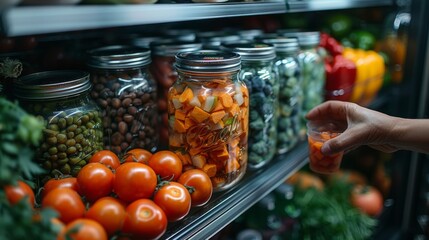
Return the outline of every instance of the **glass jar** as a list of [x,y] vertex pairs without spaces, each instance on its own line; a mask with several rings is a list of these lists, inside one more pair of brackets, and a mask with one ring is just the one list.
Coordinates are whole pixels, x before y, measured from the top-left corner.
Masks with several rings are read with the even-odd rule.
[[104,142],[105,148],[111,150],[121,156],[129,150],[135,148],[142,148],[153,152],[156,151],[158,142],[157,124],[158,118],[156,84],[149,72],[148,67],[151,61],[149,49],[129,46],[116,45],[95,49],[90,51],[88,64],[91,69],[91,77],[93,85],[91,95],[96,101],[102,109],[104,132]]
[[276,56],[274,46],[263,43],[249,43],[247,44],[235,43],[223,45],[226,50],[234,52],[242,56],[242,68],[239,74],[239,79],[245,82],[249,92],[250,98],[249,129],[249,153],[248,163],[250,168],[260,168],[269,162],[274,156],[276,152],[277,134],[277,112],[279,87],[278,80],[274,72],[273,61]]
[[238,41],[240,40],[240,36],[236,34],[234,34],[224,31],[211,31],[207,32],[203,32],[197,33],[197,40],[203,43],[203,49],[218,50],[220,50],[222,44]]
[[80,71],[73,71],[53,71],[36,73],[28,75],[19,79],[15,84],[15,96],[19,99],[20,105],[30,113],[42,119],[45,125],[42,142],[36,152],[35,158],[48,173],[42,177],[43,182],[47,181],[50,177],[54,177],[62,174],[76,176],[82,167],[88,163],[93,153],[103,149],[103,141],[102,119],[100,110],[90,97],[89,93],[91,86],[88,73]]
[[169,123],[169,146],[172,151],[176,152],[182,161],[185,169],[194,168],[201,169],[207,173],[211,179],[215,191],[225,190],[236,184],[245,174],[247,163],[249,96],[248,91],[244,83],[238,79],[238,73],[240,69],[240,58],[239,54],[208,50],[203,50],[194,52],[183,52],[176,55],[176,68],[178,72],[178,79],[170,89],[168,99]]
[[287,152],[297,144],[299,139],[300,123],[300,117],[302,105],[302,91],[301,86],[302,82],[301,69],[297,58],[299,51],[298,39],[293,38],[280,37],[276,35],[261,35],[257,40],[274,45],[277,57],[275,58],[274,69],[277,75],[279,82],[279,101],[278,114],[277,137],[277,149],[278,153],[282,154]]
[[175,61],[175,55],[179,52],[186,52],[199,50],[203,47],[201,43],[177,41],[169,41],[157,41],[151,44],[152,59],[153,61],[150,68],[152,74],[157,83],[158,91],[158,109],[161,123],[163,124],[159,126],[159,133],[160,147],[162,148],[168,145],[168,122],[167,101],[169,89],[177,79],[177,72],[173,65]]
[[283,32],[281,36],[290,37],[297,37],[301,51],[298,55],[298,59],[302,69],[302,80],[303,102],[301,116],[301,128],[300,135],[301,139],[305,139],[306,133],[306,122],[305,115],[313,108],[323,102],[324,96],[325,73],[324,62],[318,51],[318,47],[320,39],[320,32]]

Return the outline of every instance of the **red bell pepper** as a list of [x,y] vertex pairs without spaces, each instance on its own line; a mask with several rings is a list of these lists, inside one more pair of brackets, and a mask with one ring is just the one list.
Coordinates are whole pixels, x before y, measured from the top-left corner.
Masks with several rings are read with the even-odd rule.
[[349,101],[351,97],[354,84],[355,84],[357,73],[357,69],[355,63],[341,55],[336,55],[330,60],[325,61],[326,80],[325,85],[325,100],[334,100]]
[[328,53],[332,56],[341,55],[343,51],[343,46],[337,40],[326,33],[321,33],[319,46],[320,46],[326,49]]

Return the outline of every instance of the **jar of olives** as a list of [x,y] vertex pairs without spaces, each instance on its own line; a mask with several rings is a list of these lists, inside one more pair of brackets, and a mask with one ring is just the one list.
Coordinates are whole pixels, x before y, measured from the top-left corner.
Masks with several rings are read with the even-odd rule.
[[278,80],[275,74],[273,62],[276,56],[274,46],[263,43],[232,43],[223,45],[224,49],[239,54],[242,59],[242,68],[239,74],[239,79],[245,83],[248,89],[250,98],[249,129],[249,150],[248,163],[250,168],[259,168],[267,164],[274,156],[276,152],[277,136],[277,116],[279,85]]
[[280,154],[288,152],[291,149],[298,143],[300,127],[300,116],[302,105],[302,90],[301,85],[302,79],[301,72],[301,68],[298,61],[299,46],[296,38],[281,37],[275,34],[266,34],[258,37],[257,40],[274,45],[277,57],[275,58],[274,69],[279,81],[279,106],[278,111],[277,140],[277,149]]
[[177,79],[177,72],[173,65],[175,61],[175,55],[179,52],[186,52],[200,50],[202,47],[202,43],[166,40],[167,41],[156,41],[151,44],[152,60],[153,60],[150,69],[152,74],[157,83],[158,91],[158,109],[161,120],[160,120],[163,124],[159,126],[159,138],[161,147],[168,145],[168,124],[167,101],[169,89]]
[[20,105],[30,113],[37,116],[44,121],[45,127],[43,130],[43,139],[39,148],[37,149],[35,158],[43,167],[49,173],[44,180],[61,174],[76,176],[82,167],[87,164],[92,155],[103,148],[103,144],[102,140],[103,136],[101,112],[97,105],[92,100],[89,95],[91,85],[88,73],[81,71],[51,71],[31,74],[21,78],[15,83],[15,96],[19,99]]
[[176,55],[176,68],[178,72],[178,79],[170,89],[168,99],[169,125],[169,146],[181,159],[185,169],[195,168],[202,169],[211,179],[215,191],[225,190],[236,184],[245,174],[247,163],[248,119],[249,99],[248,91],[244,83],[237,78],[240,67],[240,55],[233,53],[228,53],[211,50],[202,50],[193,52],[181,52]]
[[106,149],[110,149],[118,155],[122,155],[127,151],[134,148],[142,148],[151,151],[156,151],[158,142],[157,124],[158,120],[157,99],[156,84],[151,75],[148,68],[151,62],[150,49],[120,45],[115,45],[95,49],[90,51],[88,65],[91,69],[91,77],[93,85],[91,95],[102,109],[102,113],[104,130],[104,144]]

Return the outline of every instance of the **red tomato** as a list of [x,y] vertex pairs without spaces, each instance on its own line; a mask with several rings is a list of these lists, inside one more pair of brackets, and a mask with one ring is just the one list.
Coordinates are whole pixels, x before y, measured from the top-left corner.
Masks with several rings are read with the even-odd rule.
[[79,193],[79,186],[77,182],[77,178],[73,177],[67,177],[69,178],[51,179],[44,184],[42,192],[42,199],[51,191],[54,189],[59,188],[69,188],[74,190]]
[[77,177],[77,181],[79,185],[81,194],[85,196],[88,201],[93,202],[100,198],[108,195],[112,192],[113,186],[114,175],[110,169],[104,165],[100,163],[89,163],[82,168],[79,172]]
[[101,224],[93,220],[89,219],[85,219],[81,218],[83,219],[78,219],[68,224],[60,233],[58,239],[59,240],[71,239],[76,240],[107,240],[108,238],[106,233]]
[[169,182],[156,191],[153,199],[156,204],[164,211],[167,217],[168,221],[173,222],[181,219],[185,217],[189,212],[191,208],[191,197],[188,190],[181,184],[176,182]]
[[125,157],[124,161],[127,162],[138,162],[147,164],[149,159],[152,155],[152,153],[147,150],[138,148],[134,149],[133,149],[127,152],[124,157]]
[[212,183],[210,178],[204,171],[197,169],[191,169],[182,173],[182,174],[178,180],[178,182],[187,187],[191,188],[190,192],[191,194],[191,202],[192,206],[201,206],[205,204],[209,201],[211,197],[213,192],[213,188]]
[[157,174],[164,180],[168,180],[175,181],[179,178],[182,172],[182,162],[178,156],[174,152],[166,150],[162,150],[164,151],[159,151],[152,155],[149,160],[148,164],[155,172]]
[[131,234],[136,237],[140,239],[157,239],[161,237],[165,232],[167,227],[167,218],[163,210],[150,199],[140,199],[130,204],[126,209],[126,213],[127,212],[122,230],[122,232]]
[[16,186],[12,185],[5,186],[4,190],[6,194],[7,200],[8,198],[9,203],[13,205],[19,202],[22,198],[27,197],[27,200],[32,207],[34,207],[35,203],[35,196],[33,191],[29,185],[22,181],[18,181]]
[[57,188],[49,192],[42,201],[42,207],[44,208],[51,207],[59,213],[59,219],[64,223],[69,223],[72,221],[83,217],[85,212],[85,206],[79,194],[75,191],[71,189],[67,188]]
[[111,236],[115,233],[121,230],[124,219],[126,214],[125,209],[125,204],[121,202],[117,199],[112,197],[104,197],[99,199],[90,207],[85,215],[86,218],[94,220],[101,224],[106,231],[109,236]]
[[152,196],[157,184],[157,177],[154,171],[148,166],[144,164],[135,162],[126,162],[116,169],[116,170],[113,188],[115,193],[117,194],[120,199],[126,202],[131,202],[141,198],[149,198]]
[[113,152],[109,150],[103,150],[96,152],[90,159],[89,163],[97,163],[95,162],[101,163],[111,168],[111,169],[115,169],[120,166],[121,163],[119,157]]
[[353,205],[359,209],[364,213],[368,214],[370,216],[378,216],[383,209],[383,198],[381,193],[375,188],[371,186],[355,185],[352,191],[351,200],[352,205]]

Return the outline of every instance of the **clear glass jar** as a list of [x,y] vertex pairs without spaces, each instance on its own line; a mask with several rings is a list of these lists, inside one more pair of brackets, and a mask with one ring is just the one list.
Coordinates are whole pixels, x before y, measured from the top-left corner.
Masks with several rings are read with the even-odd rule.
[[255,39],[263,42],[274,45],[277,57],[275,58],[274,69],[277,75],[279,82],[279,101],[278,114],[277,137],[277,149],[278,153],[282,154],[287,152],[297,144],[299,139],[300,124],[300,119],[302,104],[302,92],[301,85],[302,79],[301,68],[298,59],[299,47],[297,38],[287,38],[269,34],[271,35],[262,35]]
[[19,99],[20,105],[30,113],[37,116],[43,120],[45,125],[43,132],[43,139],[40,146],[36,152],[35,158],[48,173],[47,175],[43,175],[42,180],[44,182],[51,178],[62,174],[76,176],[82,167],[88,163],[93,153],[103,149],[103,141],[102,119],[100,110],[93,100],[90,98],[89,93],[91,86],[88,73],[80,71],[73,71],[53,71],[36,73],[28,75],[19,79],[15,85],[15,95]]
[[250,43],[246,44],[236,43],[222,45],[226,50],[234,52],[240,55],[242,59],[242,68],[239,74],[239,79],[245,83],[248,89],[250,97],[249,130],[249,153],[248,163],[250,168],[259,168],[267,164],[274,156],[276,152],[277,134],[277,115],[279,87],[278,80],[275,74],[273,62],[276,56],[274,46],[263,43]]
[[286,31],[280,34],[286,37],[297,37],[301,51],[298,55],[299,62],[302,69],[302,80],[303,102],[301,116],[301,126],[300,137],[305,140],[306,130],[306,122],[305,115],[313,108],[323,102],[324,97],[325,71],[323,58],[319,55],[318,48],[320,40],[320,32],[288,32]]
[[168,145],[168,119],[167,104],[168,92],[170,88],[177,79],[177,72],[173,65],[175,62],[175,55],[179,52],[186,52],[199,50],[203,47],[201,43],[177,41],[169,41],[156,41],[151,44],[152,60],[153,60],[150,69],[152,74],[157,83],[158,91],[158,109],[162,124],[159,127],[159,133],[160,147],[163,148]]
[[102,109],[104,132],[104,140],[105,148],[111,150],[121,156],[129,150],[135,148],[142,148],[153,152],[157,150],[158,141],[157,124],[158,120],[157,99],[156,84],[151,75],[148,68],[151,61],[149,49],[136,47],[115,45],[95,49],[90,51],[88,65],[91,69],[91,77],[93,85],[91,95],[96,101]]
[[225,190],[236,184],[245,174],[247,163],[249,96],[248,91],[244,83],[238,79],[238,73],[240,69],[240,58],[239,54],[208,50],[202,50],[194,52],[181,52],[176,55],[176,68],[179,75],[178,79],[170,89],[168,100],[169,122],[169,146],[181,159],[185,169],[194,168],[202,169],[210,176],[215,191]]

